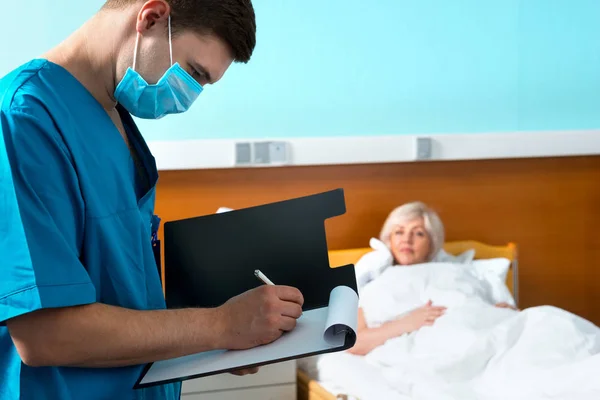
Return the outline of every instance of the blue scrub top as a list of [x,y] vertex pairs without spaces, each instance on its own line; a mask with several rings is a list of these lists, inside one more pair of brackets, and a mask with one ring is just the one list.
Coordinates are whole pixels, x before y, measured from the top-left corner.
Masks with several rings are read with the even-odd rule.
[[150,238],[158,227],[154,214],[155,186],[158,176],[155,161],[130,115],[119,108],[130,141],[138,157],[132,157],[129,149],[106,112],[90,93],[65,69],[46,60],[33,60],[0,80],[0,399],[58,399],[62,400],[99,399],[179,399],[180,383],[137,390],[132,389],[144,366],[104,369],[48,367],[32,368],[22,363],[9,335],[5,320],[39,309],[83,305],[96,302],[138,310],[165,309],[165,303]]

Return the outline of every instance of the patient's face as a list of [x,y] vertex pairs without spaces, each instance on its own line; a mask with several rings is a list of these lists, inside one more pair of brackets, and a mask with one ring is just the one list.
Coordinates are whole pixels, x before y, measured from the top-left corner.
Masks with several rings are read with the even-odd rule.
[[397,263],[401,265],[411,265],[426,262],[431,248],[431,240],[424,226],[423,217],[403,222],[396,226],[391,235],[390,240],[391,251]]

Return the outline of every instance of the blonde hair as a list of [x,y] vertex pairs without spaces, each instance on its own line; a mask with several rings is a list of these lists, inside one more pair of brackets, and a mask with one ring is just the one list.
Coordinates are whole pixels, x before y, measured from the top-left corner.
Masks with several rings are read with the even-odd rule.
[[428,261],[432,260],[442,248],[445,240],[445,233],[443,224],[440,218],[436,212],[428,206],[422,202],[417,201],[405,204],[394,209],[388,216],[383,225],[380,235],[380,240],[389,248],[391,248],[390,241],[391,234],[396,226],[403,222],[413,220],[417,218],[423,218],[425,227],[431,241],[431,248],[428,257]]

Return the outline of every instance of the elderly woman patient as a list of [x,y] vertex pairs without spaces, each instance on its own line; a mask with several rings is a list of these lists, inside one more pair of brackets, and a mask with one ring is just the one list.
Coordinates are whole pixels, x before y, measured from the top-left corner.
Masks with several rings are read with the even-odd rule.
[[[438,215],[425,205],[417,202],[404,205],[392,211],[382,229],[380,238],[371,240],[372,251],[364,255],[355,266],[360,297],[357,327],[357,343],[349,351],[320,356],[314,363],[318,379],[330,385],[336,393],[344,393],[366,400],[402,400],[408,398],[422,400],[529,400],[533,399],[600,400],[600,381],[596,378],[600,367],[600,329],[592,323],[566,311],[552,306],[530,307],[521,312],[513,309],[514,299],[505,282],[511,261],[503,258],[473,260],[473,250],[452,256],[443,250],[444,230]],[[307,362],[301,367],[311,368],[311,363]]]
[[[444,243],[444,226],[437,213],[421,202],[414,202],[400,206],[392,211],[383,225],[380,236],[380,241],[372,240],[371,245],[376,251],[364,257],[356,265],[359,288],[379,279],[385,279],[382,274],[386,268],[406,268],[431,262],[446,261],[452,257],[441,250]],[[429,299],[425,304],[392,320],[376,326],[368,326],[363,307],[359,307],[358,324],[358,339],[356,344],[349,352],[358,355],[364,355],[389,340],[407,333],[415,332],[425,326],[432,326],[436,320],[445,314],[447,309],[443,304],[434,304]],[[493,304],[502,308],[514,308],[506,302]]]

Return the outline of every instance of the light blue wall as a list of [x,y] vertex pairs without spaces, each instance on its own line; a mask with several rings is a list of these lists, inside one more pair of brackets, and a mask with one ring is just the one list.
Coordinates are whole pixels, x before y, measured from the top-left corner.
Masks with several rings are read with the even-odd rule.
[[[600,129],[600,0],[254,0],[258,22],[258,45],[251,64],[233,66],[220,83],[206,89],[189,113],[156,121],[139,121],[147,139],[337,136],[433,133],[477,133],[524,130]],[[102,0],[61,0],[60,8],[51,0],[24,0],[4,3],[4,22],[0,25],[1,45],[0,74],[4,73],[60,41],[101,6]]]

